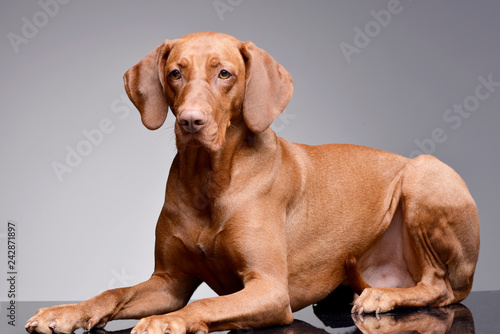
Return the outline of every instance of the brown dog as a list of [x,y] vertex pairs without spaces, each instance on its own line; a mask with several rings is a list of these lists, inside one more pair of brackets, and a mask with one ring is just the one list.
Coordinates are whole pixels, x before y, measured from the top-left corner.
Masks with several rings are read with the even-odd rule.
[[[132,333],[205,333],[216,330],[290,324],[293,320],[292,312],[323,299],[341,284],[350,284],[360,295],[354,302],[353,313],[386,312],[397,307],[442,306],[462,301],[470,292],[479,250],[479,227],[476,206],[464,182],[452,169],[431,156],[422,156],[412,159],[366,147],[347,145],[310,146],[291,143],[277,136],[269,127],[288,104],[293,91],[291,77],[273,58],[250,42],[243,43],[230,36],[216,33],[198,33],[162,43],[123,76],[127,93],[140,112],[144,126],[155,130],[163,124],[169,106],[176,118],[175,130],[178,153],[173,162],[167,182],[165,202],[157,224],[154,273],[149,280],[135,286],[110,290],[81,303],[41,309],[25,325],[29,332],[68,333],[77,328],[101,327],[113,319],[141,318]],[[201,282],[205,282],[221,296],[195,301],[186,306],[193,292]]]

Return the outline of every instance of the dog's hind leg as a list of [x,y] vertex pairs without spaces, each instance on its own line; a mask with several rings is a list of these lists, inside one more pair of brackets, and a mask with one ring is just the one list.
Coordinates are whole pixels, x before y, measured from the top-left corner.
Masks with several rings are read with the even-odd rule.
[[402,187],[402,195],[404,227],[408,239],[404,245],[404,249],[410,249],[405,260],[410,274],[416,285],[409,287],[385,287],[374,284],[374,288],[365,288],[354,304],[353,313],[386,312],[398,307],[408,307],[445,306],[463,300],[471,290],[472,282],[479,251],[479,226],[476,206],[464,182],[452,169],[431,156],[420,156],[410,161],[405,168]]

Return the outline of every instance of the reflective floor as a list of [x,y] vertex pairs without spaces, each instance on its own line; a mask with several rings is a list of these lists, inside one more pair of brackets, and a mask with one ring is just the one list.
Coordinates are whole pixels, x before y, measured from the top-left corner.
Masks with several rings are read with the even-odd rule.
[[[329,301],[316,305],[308,307],[294,314],[295,320],[291,326],[258,330],[232,331],[223,333],[243,333],[262,334],[281,333],[285,334],[300,333],[310,334],[329,333],[349,334],[358,333],[432,333],[436,334],[445,333],[500,333],[500,291],[491,291],[489,292],[474,292],[460,304],[442,308],[432,308],[405,310],[401,310],[387,314],[381,314],[378,318],[373,315],[357,316],[352,316],[346,307],[338,309],[337,304]],[[57,302],[16,302],[15,327],[8,325],[9,317],[5,314],[9,304],[2,301],[1,306],[0,333],[5,334],[25,333],[24,325],[29,317],[35,313],[38,308],[61,304]],[[117,334],[128,334],[137,321],[133,320],[109,322],[105,330],[92,331],[91,333],[102,334],[110,333]],[[82,329],[75,333],[83,333]]]

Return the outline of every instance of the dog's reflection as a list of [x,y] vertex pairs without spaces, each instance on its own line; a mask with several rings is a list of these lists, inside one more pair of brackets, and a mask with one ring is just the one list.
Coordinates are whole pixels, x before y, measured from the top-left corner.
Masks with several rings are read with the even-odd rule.
[[[475,333],[472,314],[468,308],[460,304],[457,304],[446,307],[408,310],[403,310],[392,313],[376,315],[350,315],[346,312],[338,313],[331,313],[325,312],[323,308],[321,313],[315,311],[316,315],[328,328],[326,329],[317,328],[306,322],[300,320],[296,320],[289,326],[271,328],[256,330],[234,330],[229,332],[229,334],[322,334],[326,333],[359,334],[379,334],[400,333],[443,334],[447,333],[460,334],[471,334]],[[102,334],[129,334],[131,330],[131,329],[109,332],[103,329],[97,330],[92,330],[91,333]]]
[[[355,314],[351,315],[352,323],[356,328],[352,331],[346,333],[380,334],[385,333],[423,333],[443,334],[447,333],[464,334],[475,333],[473,317],[469,309],[461,304],[457,304],[446,307],[405,310],[401,310],[391,313],[376,315],[372,314],[364,315],[359,315]],[[335,317],[317,313],[316,315],[323,321],[326,326],[336,328],[340,328],[335,322]],[[344,324],[340,327],[348,327],[344,320]]]
[[460,334],[471,334],[475,333],[472,314],[468,308],[460,304],[456,304],[448,307],[404,310],[388,314],[372,315],[366,315],[362,316],[345,313],[327,314],[316,314],[324,323],[329,328],[323,329],[317,328],[305,322],[297,320],[290,326],[250,331],[231,331],[230,334],[241,334],[245,333],[260,334],[270,334],[274,333],[285,334],[321,334],[325,333],[360,334],[416,333],[427,334],[443,334],[447,333]]
[[[295,320],[292,324],[288,326],[267,328],[266,329],[252,330],[251,329],[245,330],[233,330],[227,333],[229,334],[287,334],[298,333],[321,334],[328,333],[323,329],[317,328],[313,326],[306,322],[299,320]],[[94,329],[88,334],[130,334],[132,328],[128,328],[130,329],[115,331],[107,331],[103,329]]]
[[[299,320],[295,320],[292,324],[288,326],[267,328],[265,329],[253,330],[249,329],[247,330],[233,330],[227,333],[229,334],[287,334],[298,333],[321,334],[328,333],[323,329],[317,328],[313,326],[306,322]],[[107,331],[103,329],[94,329],[88,334],[130,334],[132,328],[128,328],[130,329],[115,331]]]
[[459,304],[447,307],[416,310],[405,312],[380,315],[377,317],[373,315],[365,316],[353,315],[352,317],[355,324],[361,333],[367,334],[382,333],[399,333],[403,332],[418,333],[434,333],[438,334],[451,333],[465,334],[471,333],[475,333],[473,318],[471,312],[464,306]]

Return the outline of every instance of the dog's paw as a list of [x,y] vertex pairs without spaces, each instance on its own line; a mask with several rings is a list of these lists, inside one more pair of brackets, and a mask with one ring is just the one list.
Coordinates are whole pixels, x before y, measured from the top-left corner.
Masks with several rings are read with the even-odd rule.
[[131,334],[141,334],[145,333],[150,334],[163,334],[167,333],[172,334],[184,334],[189,333],[204,334],[208,334],[208,327],[203,323],[189,323],[182,318],[173,314],[169,314],[167,315],[151,316],[140,320],[138,324],[132,329]]
[[89,330],[97,324],[97,321],[90,318],[79,304],[68,304],[66,305],[62,305],[46,308],[42,308],[37,311],[35,315],[28,320],[25,326],[26,330],[30,333],[41,333],[45,334],[60,333],[70,333],[79,328],[84,328]]
[[381,288],[366,288],[362,293],[355,301],[351,313],[356,313],[360,314],[367,313],[384,313],[390,311],[394,309],[396,305],[395,299],[391,289]]

